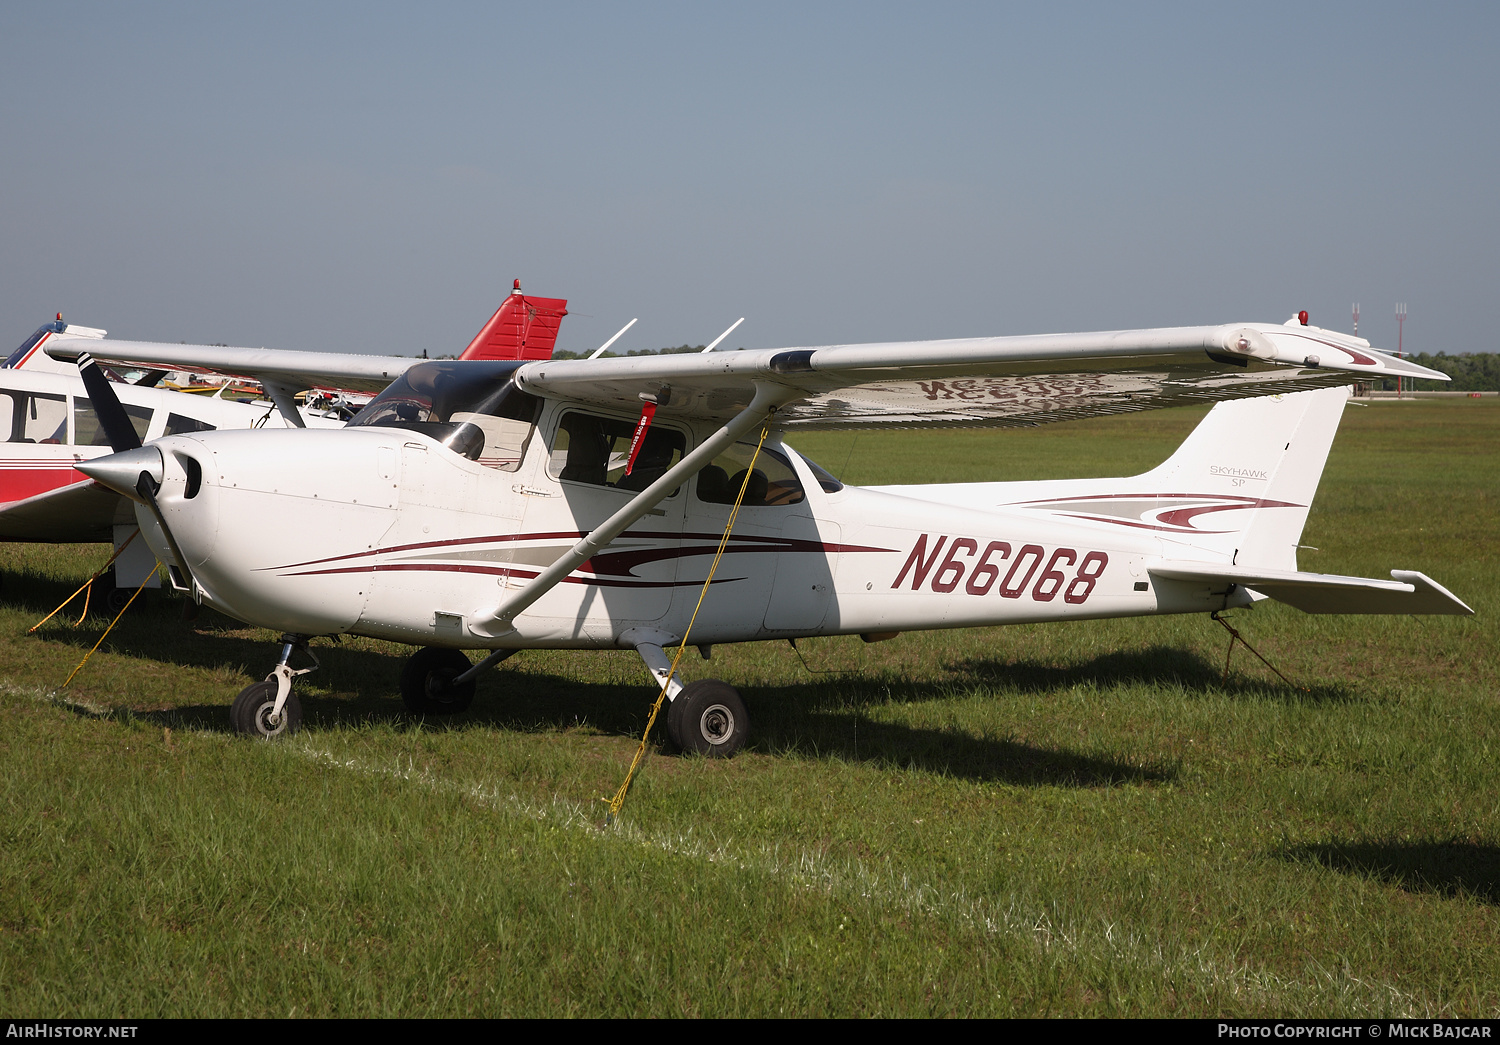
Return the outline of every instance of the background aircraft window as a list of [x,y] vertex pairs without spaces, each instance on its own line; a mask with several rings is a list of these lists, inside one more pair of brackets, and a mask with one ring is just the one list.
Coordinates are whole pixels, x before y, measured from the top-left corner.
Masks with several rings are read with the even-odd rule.
[[352,426],[374,426],[403,429],[427,435],[458,453],[487,466],[508,472],[518,469],[541,407],[541,400],[520,390],[509,379],[517,365],[483,366],[472,363],[427,362],[413,367],[389,386],[348,423]]
[[215,426],[206,422],[170,412],[165,429],[164,435],[174,435],[215,430]]
[[548,473],[557,479],[634,491],[642,491],[681,459],[685,451],[685,435],[669,428],[653,426],[644,440],[631,474],[627,476],[625,470],[636,422],[606,418],[570,411],[562,416],[549,460]]
[[[108,446],[109,442],[108,436],[98,420],[97,414],[89,400],[81,398],[74,398],[74,444],[81,445]],[[139,439],[144,441],[153,413],[152,409],[125,404],[124,408]]]
[[[804,489],[787,459],[777,451],[762,448],[755,462],[742,504],[746,506],[784,506],[802,502],[805,498]],[[731,447],[698,473],[697,496],[700,501],[732,505],[738,496],[755,450],[754,444],[738,443]]]
[[67,405],[65,396],[15,392],[9,394],[11,417],[9,442],[62,443],[67,442]]

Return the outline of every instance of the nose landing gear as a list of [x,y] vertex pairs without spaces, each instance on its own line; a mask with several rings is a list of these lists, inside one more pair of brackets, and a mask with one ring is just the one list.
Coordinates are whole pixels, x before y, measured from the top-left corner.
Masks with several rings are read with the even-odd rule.
[[[282,650],[279,662],[265,680],[247,687],[236,698],[230,710],[231,723],[237,732],[266,739],[295,732],[300,726],[302,718],[301,702],[292,692],[292,679],[317,669],[321,665],[308,646],[308,636],[288,634],[282,636]],[[299,650],[313,662],[311,666],[298,669],[291,668],[289,662],[294,650]]]

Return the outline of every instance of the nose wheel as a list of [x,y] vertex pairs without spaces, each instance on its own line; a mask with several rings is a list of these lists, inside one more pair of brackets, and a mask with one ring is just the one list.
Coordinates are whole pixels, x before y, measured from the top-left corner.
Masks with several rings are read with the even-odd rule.
[[667,713],[667,727],[672,740],[681,750],[718,758],[729,758],[742,748],[748,736],[749,718],[739,693],[735,688],[719,680],[708,679],[692,682],[685,686],[670,703]]
[[278,715],[275,710],[278,684],[274,681],[262,681],[249,686],[238,695],[230,709],[231,722],[236,732],[264,739],[270,739],[286,733],[296,732],[302,721],[300,701],[295,694],[289,694]]
[[[292,691],[292,682],[296,677],[318,669],[319,663],[309,648],[307,635],[282,635],[282,650],[279,662],[267,678],[246,688],[237,696],[230,709],[231,723],[236,732],[261,739],[268,739],[298,731],[302,720],[301,702]],[[289,666],[292,653],[299,650],[313,662],[310,667],[294,669]]]

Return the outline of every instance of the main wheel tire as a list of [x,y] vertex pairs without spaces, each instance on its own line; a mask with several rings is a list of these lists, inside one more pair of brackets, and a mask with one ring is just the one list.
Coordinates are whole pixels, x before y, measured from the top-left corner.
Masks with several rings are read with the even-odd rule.
[[122,612],[135,594],[134,590],[118,587],[111,587],[105,597],[105,604],[110,616],[115,616]]
[[267,739],[296,732],[300,728],[302,713],[299,699],[294,691],[288,694],[278,724],[270,722],[269,717],[274,707],[278,688],[276,682],[268,680],[253,684],[242,691],[233,702],[230,712],[231,722],[237,733]]
[[402,699],[409,711],[421,715],[442,715],[460,713],[469,707],[475,694],[476,680],[472,678],[456,687],[451,684],[452,680],[473,666],[463,651],[438,647],[425,647],[412,656],[403,668],[400,684]]
[[671,703],[668,713],[668,730],[672,740],[681,750],[718,758],[732,757],[747,741],[749,729],[749,718],[743,702],[737,690],[723,681],[708,679],[687,684]]

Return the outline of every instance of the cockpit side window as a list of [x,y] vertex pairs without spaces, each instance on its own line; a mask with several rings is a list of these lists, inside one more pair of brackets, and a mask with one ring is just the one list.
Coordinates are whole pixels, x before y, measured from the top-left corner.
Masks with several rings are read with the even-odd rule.
[[198,419],[170,412],[165,428],[164,435],[175,435],[216,430],[214,425]]
[[548,474],[560,480],[632,491],[643,490],[679,461],[685,453],[686,439],[681,432],[662,426],[653,426],[645,436],[630,474],[625,473],[635,429],[635,422],[569,411],[561,416],[549,459]]

